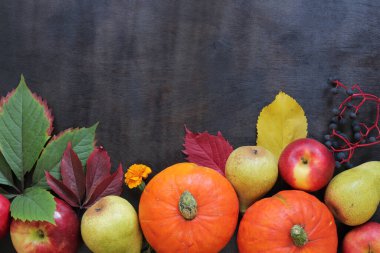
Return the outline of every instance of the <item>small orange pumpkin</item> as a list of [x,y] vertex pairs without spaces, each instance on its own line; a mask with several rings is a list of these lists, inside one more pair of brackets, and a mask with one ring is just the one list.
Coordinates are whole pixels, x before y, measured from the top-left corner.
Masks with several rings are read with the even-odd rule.
[[258,201],[248,208],[241,221],[238,232],[238,247],[240,253],[252,253],[259,252],[282,253],[294,252],[301,253],[337,253],[338,239],[336,227],[333,216],[325,205],[314,196],[303,191],[295,190],[286,190],[278,193],[271,197],[262,199]]
[[159,253],[175,252],[198,253],[207,253],[218,252],[228,243],[236,228],[239,211],[239,205],[237,196],[232,186],[227,179],[214,170],[191,163],[178,163],[158,173],[147,185],[142,194],[139,205],[139,218],[141,227],[145,237],[151,246]]

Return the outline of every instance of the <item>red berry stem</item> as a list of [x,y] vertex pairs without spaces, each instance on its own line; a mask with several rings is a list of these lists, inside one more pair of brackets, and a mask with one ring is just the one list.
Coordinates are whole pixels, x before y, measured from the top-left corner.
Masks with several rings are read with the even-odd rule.
[[[363,106],[369,103],[376,105],[376,115],[374,115],[374,120],[372,124],[366,122],[370,122],[369,120],[365,121],[359,121],[353,125],[354,131],[354,138],[350,138],[346,135],[337,130],[337,123],[333,123],[330,125],[331,133],[327,136],[329,145],[326,144],[336,156],[338,153],[337,161],[339,164],[350,163],[356,149],[375,145],[380,143],[380,129],[379,125],[380,115],[380,98],[373,94],[364,92],[357,83],[350,87],[337,80],[331,82],[334,87],[334,93],[337,93],[337,89],[343,89],[348,96],[339,105],[335,113],[337,121],[341,122],[350,118],[352,122],[356,121],[359,113],[363,110]],[[335,145],[334,146],[330,140],[334,141]]]

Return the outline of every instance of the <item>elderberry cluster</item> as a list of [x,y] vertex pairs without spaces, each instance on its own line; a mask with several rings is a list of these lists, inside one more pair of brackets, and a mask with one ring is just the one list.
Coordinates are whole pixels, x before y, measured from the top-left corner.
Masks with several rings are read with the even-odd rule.
[[[343,165],[347,168],[353,167],[351,160],[356,148],[364,147],[380,143],[380,129],[378,125],[380,110],[380,99],[375,95],[363,92],[357,84],[356,84],[351,87],[346,86],[338,80],[328,80],[332,86],[331,93],[337,96],[342,90],[345,97],[338,107],[332,109],[333,116],[328,124],[329,133],[324,136],[325,144],[334,154],[337,168],[341,168]],[[373,102],[376,106],[376,112],[375,119],[373,124],[367,124],[358,120],[358,114],[363,105],[368,102]]]

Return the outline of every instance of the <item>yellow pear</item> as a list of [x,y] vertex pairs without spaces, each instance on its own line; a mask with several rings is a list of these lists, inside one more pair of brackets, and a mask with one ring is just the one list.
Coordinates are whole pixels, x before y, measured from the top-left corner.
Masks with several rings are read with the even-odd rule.
[[358,166],[340,173],[333,178],[326,189],[325,196],[325,202],[331,211],[338,220],[347,225],[354,226],[362,224],[368,221],[375,213],[380,202],[380,161],[370,161],[362,164]]
[[234,150],[227,159],[225,170],[226,177],[234,187],[239,199],[240,210],[243,214],[250,205],[268,192],[274,185],[278,176],[278,171],[277,160],[273,154],[265,148],[258,146],[243,146]]

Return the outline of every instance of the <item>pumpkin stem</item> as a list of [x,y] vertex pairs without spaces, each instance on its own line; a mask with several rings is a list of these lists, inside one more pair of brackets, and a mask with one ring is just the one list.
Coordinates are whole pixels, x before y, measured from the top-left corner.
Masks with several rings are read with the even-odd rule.
[[304,246],[308,241],[307,233],[301,225],[295,225],[291,228],[290,233],[290,234],[294,244],[298,247]]
[[191,220],[194,219],[197,213],[197,203],[194,197],[190,192],[186,190],[181,194],[179,202],[179,210],[184,218],[187,220]]

